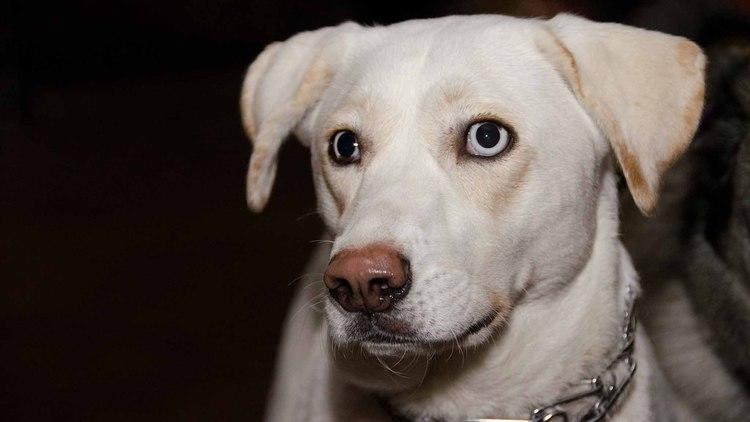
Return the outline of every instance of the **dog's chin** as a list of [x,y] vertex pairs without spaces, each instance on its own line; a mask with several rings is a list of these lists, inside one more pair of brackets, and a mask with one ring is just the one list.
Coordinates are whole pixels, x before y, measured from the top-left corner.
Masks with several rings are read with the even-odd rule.
[[[376,324],[350,324],[350,332],[330,332],[332,362],[341,376],[350,383],[366,391],[391,392],[406,391],[421,384],[433,358],[437,356],[443,356],[450,360],[453,356],[464,356],[469,349],[478,349],[488,343],[492,336],[502,331],[505,326],[506,315],[493,314],[465,327],[456,327],[453,331],[460,334],[446,338],[405,330],[397,334],[385,330]],[[397,324],[389,326],[394,328],[406,326]],[[399,376],[394,378],[393,374],[398,372]]]
[[356,343],[366,352],[377,357],[402,357],[406,355],[421,356],[431,356],[456,349],[464,349],[470,347],[477,347],[486,342],[502,328],[504,319],[495,312],[478,320],[465,329],[456,329],[457,334],[444,338],[437,338],[424,336],[417,334],[404,335],[391,333],[374,327],[369,327],[365,332],[353,337],[358,339],[348,344]]

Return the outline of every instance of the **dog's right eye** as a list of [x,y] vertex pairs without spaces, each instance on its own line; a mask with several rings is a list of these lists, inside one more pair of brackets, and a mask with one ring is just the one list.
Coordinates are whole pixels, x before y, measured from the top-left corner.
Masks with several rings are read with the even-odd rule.
[[360,151],[358,139],[355,133],[349,130],[340,130],[332,136],[329,142],[329,154],[334,161],[340,164],[348,164],[356,162],[360,159]]

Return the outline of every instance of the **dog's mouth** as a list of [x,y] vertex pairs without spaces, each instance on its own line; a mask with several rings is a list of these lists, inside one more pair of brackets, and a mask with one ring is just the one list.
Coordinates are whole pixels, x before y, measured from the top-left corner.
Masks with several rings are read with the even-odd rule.
[[462,332],[445,339],[425,339],[417,335],[409,333],[395,333],[392,331],[383,329],[381,324],[375,323],[370,323],[370,328],[361,341],[364,346],[371,346],[375,349],[390,348],[389,346],[397,348],[407,347],[408,348],[423,348],[435,350],[443,349],[457,344],[471,336],[485,330],[490,327],[499,315],[495,310],[473,323],[466,329]]

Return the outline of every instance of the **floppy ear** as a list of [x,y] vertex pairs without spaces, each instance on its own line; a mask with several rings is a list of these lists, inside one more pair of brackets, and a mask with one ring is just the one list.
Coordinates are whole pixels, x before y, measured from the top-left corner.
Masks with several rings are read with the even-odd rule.
[[278,151],[284,140],[295,130],[307,111],[317,102],[335,74],[337,64],[341,62],[352,35],[362,27],[349,21],[341,25],[297,34],[286,41],[269,44],[250,66],[243,83],[240,102],[241,116],[245,130],[254,145],[247,174],[247,203],[253,211],[261,211],[268,200],[275,177]]
[[559,15],[544,23],[547,30],[539,44],[544,54],[549,56],[583,106],[607,138],[619,162],[634,200],[644,214],[649,214],[657,202],[660,177],[687,147],[698,125],[704,101],[704,75],[705,57],[697,45],[686,39],[657,32],[611,23],[598,23],[570,15]]

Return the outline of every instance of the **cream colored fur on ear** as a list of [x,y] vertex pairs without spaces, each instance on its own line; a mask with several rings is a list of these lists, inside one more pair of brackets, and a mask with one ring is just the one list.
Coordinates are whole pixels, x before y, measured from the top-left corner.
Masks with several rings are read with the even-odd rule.
[[577,97],[608,139],[623,170],[631,193],[642,212],[649,214],[656,205],[661,175],[686,149],[698,125],[704,101],[704,74],[705,58],[697,44],[683,38],[612,23],[599,23],[568,15],[559,15],[545,23],[553,37],[541,41],[542,50],[549,55]]
[[261,211],[268,201],[276,174],[278,152],[283,141],[295,130],[305,114],[318,100],[334,75],[336,64],[340,63],[345,53],[349,36],[361,27],[354,23],[345,23],[341,25],[298,34],[284,42],[269,44],[250,66],[243,83],[240,104],[243,125],[253,144],[253,150],[247,173],[247,203],[253,211]]

